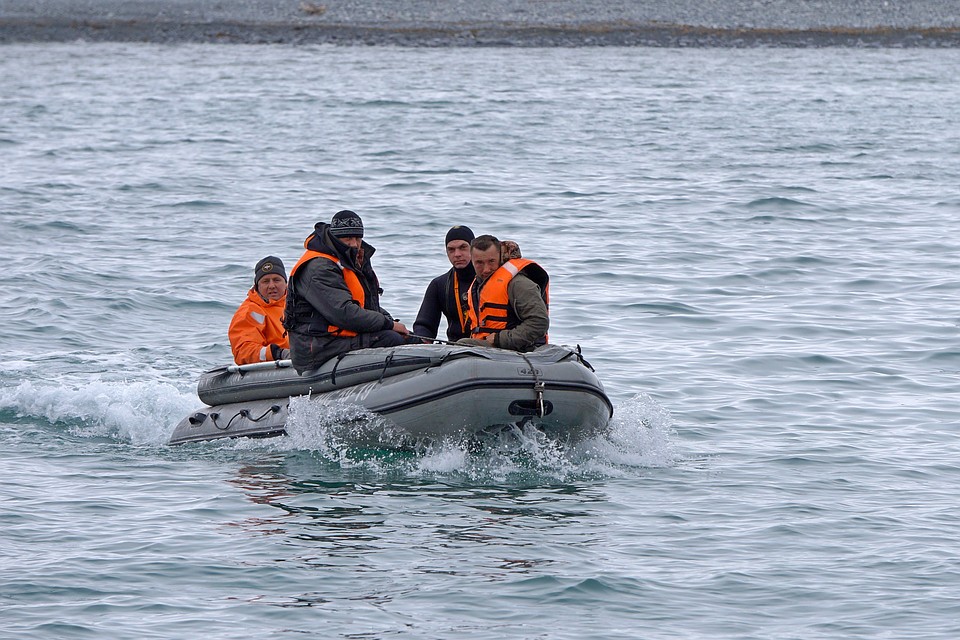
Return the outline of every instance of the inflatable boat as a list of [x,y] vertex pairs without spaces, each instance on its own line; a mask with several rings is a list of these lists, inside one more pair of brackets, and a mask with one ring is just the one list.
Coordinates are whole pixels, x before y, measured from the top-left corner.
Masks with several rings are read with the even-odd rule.
[[468,436],[494,428],[531,422],[547,433],[566,440],[592,436],[605,428],[613,414],[613,407],[592,367],[581,355],[580,349],[548,344],[530,353],[450,344],[424,344],[352,351],[324,363],[320,368],[298,375],[289,360],[218,368],[201,375],[197,395],[208,407],[191,413],[178,424],[168,443],[176,445],[224,438],[284,436],[292,398],[307,397],[310,402],[331,406],[356,405],[377,416],[399,438],[434,439],[456,435]]

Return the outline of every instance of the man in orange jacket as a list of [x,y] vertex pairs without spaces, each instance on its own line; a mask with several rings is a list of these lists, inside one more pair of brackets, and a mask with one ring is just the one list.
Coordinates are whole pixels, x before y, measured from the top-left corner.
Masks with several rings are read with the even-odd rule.
[[489,346],[520,351],[531,351],[548,341],[549,318],[548,303],[549,276],[541,266],[534,262],[521,257],[518,245],[511,241],[500,242],[495,236],[484,235],[476,237],[471,244],[471,257],[477,276],[469,291],[468,297],[471,337],[458,340],[461,344]]
[[248,291],[247,298],[240,306],[234,315],[229,327],[229,337],[236,364],[248,364],[289,358],[289,342],[282,324],[282,319],[286,301],[287,279],[282,260],[273,256],[268,256],[256,263],[254,286]]

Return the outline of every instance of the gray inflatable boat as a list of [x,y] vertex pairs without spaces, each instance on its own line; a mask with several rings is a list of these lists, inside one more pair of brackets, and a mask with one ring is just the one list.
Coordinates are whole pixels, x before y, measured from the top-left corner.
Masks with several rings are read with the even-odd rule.
[[505,425],[531,422],[548,433],[568,440],[591,436],[605,429],[613,413],[612,405],[594,371],[577,348],[548,344],[531,353],[447,344],[425,344],[353,351],[328,361],[319,368],[300,375],[285,361],[224,367],[204,373],[198,384],[198,396],[208,407],[188,415],[178,424],[169,442],[174,444],[240,437],[264,438],[284,435],[291,398],[301,396],[326,405],[357,405],[383,418],[392,432],[404,437],[433,439],[453,435],[469,435]]

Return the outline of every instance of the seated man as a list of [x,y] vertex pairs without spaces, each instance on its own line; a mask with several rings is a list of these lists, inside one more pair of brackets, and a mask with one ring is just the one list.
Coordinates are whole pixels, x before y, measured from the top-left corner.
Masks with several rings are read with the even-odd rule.
[[475,273],[471,260],[470,243],[474,238],[473,232],[467,226],[457,225],[448,230],[445,239],[446,255],[452,266],[447,272],[433,279],[427,288],[414,324],[414,335],[434,339],[438,333],[441,315],[445,318],[447,327],[446,334],[448,341],[455,341],[468,336],[467,328],[468,306],[468,290],[475,277]]
[[289,343],[282,325],[282,318],[285,306],[287,285],[284,266],[281,260],[273,256],[268,256],[259,261],[255,267],[255,285],[248,291],[247,298],[236,311],[229,326],[228,335],[236,364],[247,364],[289,358]]
[[[549,326],[548,303],[549,277],[545,270],[533,261],[521,258],[511,258],[502,263],[500,242],[493,236],[481,235],[471,243],[471,255],[477,278],[469,290],[469,317],[472,337],[459,340],[461,344],[492,346],[519,351],[529,351],[546,343]],[[511,250],[519,251],[514,242]]]
[[370,261],[375,248],[363,240],[363,223],[355,212],[344,210],[334,215],[330,224],[319,221],[304,243],[306,251],[290,272],[284,325],[289,333],[292,363],[299,373],[316,368],[330,358],[355,349],[401,345],[409,332],[405,326],[380,307],[379,298],[382,291]]
[[505,263],[509,260],[515,258],[522,258],[522,254],[518,245],[515,241],[507,240],[500,241],[501,251],[501,264]]

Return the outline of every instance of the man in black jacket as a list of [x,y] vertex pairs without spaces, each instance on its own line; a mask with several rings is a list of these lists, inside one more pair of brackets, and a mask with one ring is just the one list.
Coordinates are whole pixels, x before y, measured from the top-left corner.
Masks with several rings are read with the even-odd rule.
[[473,232],[466,226],[459,225],[451,228],[446,234],[445,243],[447,257],[452,266],[450,270],[432,280],[427,288],[414,325],[414,333],[418,336],[434,339],[438,333],[441,316],[445,317],[447,326],[446,333],[448,341],[454,342],[469,335],[467,328],[467,292],[475,277],[475,271],[471,261],[470,244],[474,238]]
[[376,249],[363,240],[363,223],[355,212],[344,210],[335,214],[330,224],[318,222],[314,231],[304,242],[306,251],[289,274],[284,323],[289,335],[292,365],[300,372],[317,367],[329,358],[355,349],[401,345],[409,332],[405,326],[380,307],[379,297],[382,291],[370,260]]

